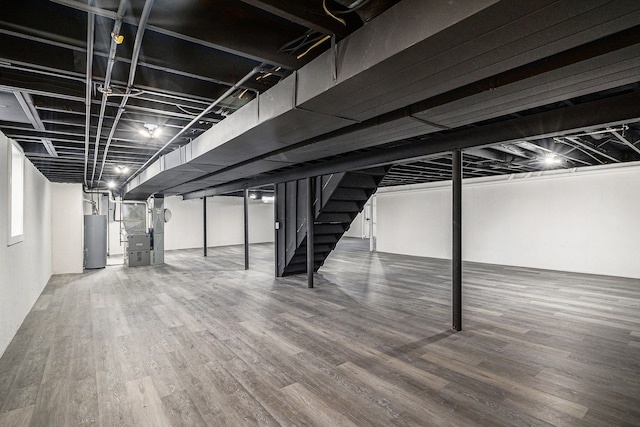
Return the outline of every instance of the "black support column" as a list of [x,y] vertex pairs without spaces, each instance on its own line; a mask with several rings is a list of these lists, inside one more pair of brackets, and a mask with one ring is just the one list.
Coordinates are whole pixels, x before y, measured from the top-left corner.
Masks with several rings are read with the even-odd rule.
[[248,216],[248,205],[249,193],[247,188],[244,191],[244,269],[247,270],[249,269],[249,237]]
[[[274,192],[274,269],[275,277],[279,277],[279,258],[281,253],[280,244],[280,240],[285,238],[280,236],[280,227],[282,226],[280,221],[279,198],[280,197],[278,189],[282,184],[274,184],[273,188]],[[285,193],[283,192],[283,198]]]
[[207,208],[206,203],[207,197],[203,197],[203,245],[204,257],[207,257]]
[[314,243],[314,196],[313,185],[314,179],[310,178],[306,178],[307,194],[306,192],[307,230],[307,266],[308,288],[314,288],[313,277],[315,264]]
[[453,329],[457,331],[462,330],[462,176],[462,152],[459,150],[454,150],[452,159],[453,203],[453,242],[452,246],[453,250],[452,257],[452,303]]

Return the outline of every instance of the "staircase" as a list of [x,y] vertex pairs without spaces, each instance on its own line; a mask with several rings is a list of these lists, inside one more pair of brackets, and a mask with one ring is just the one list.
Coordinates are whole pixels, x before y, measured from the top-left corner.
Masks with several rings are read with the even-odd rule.
[[[349,228],[351,223],[377,188],[379,184],[388,171],[389,167],[379,167],[359,171],[331,174],[312,178],[314,221],[314,272],[319,269],[342,236]],[[307,272],[306,260],[307,208],[306,202],[307,180],[299,180],[278,184],[276,189],[277,193],[276,218],[277,227],[276,236],[276,274],[279,277]]]

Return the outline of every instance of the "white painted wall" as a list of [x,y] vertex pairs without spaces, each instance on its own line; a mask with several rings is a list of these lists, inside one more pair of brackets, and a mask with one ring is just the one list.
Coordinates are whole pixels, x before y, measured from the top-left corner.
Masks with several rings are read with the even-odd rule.
[[49,181],[27,160],[25,160],[24,177],[24,240],[11,246],[7,246],[8,238],[8,180],[5,175],[8,169],[7,158],[8,139],[0,132],[0,195],[0,357],[3,353],[50,278],[52,271],[51,240],[51,189]]
[[52,213],[51,217],[52,229],[52,262],[53,274],[83,273],[83,193],[81,184],[51,183],[51,207]]
[[377,195],[377,251],[436,258],[450,258],[451,250],[451,192],[449,188],[432,188],[409,192],[402,192],[400,187],[392,187],[399,191],[387,192],[385,188],[379,189]]
[[[113,220],[113,212],[110,210],[108,220],[108,251],[110,256],[122,255],[124,252],[124,243],[119,240],[121,240],[120,229],[120,222]],[[119,207],[116,208],[119,209]]]
[[[165,207],[172,211],[172,219],[165,226],[165,250],[203,247],[203,203],[201,199],[191,200],[182,200],[179,196],[165,198]],[[207,199],[207,240],[208,246],[220,246],[238,244],[242,244],[244,240],[243,200],[239,198],[225,197],[213,197]],[[274,205],[257,202],[250,202],[249,207],[249,243],[274,242]]]
[[[109,256],[118,256],[124,254],[124,242],[121,242],[121,236],[120,210],[121,206],[120,203],[112,203],[108,201],[108,197],[104,197],[102,205],[102,213],[107,215],[107,230],[108,234],[107,239],[108,246],[107,248]],[[120,200],[119,196],[116,200]]]
[[355,217],[348,231],[344,235],[345,237],[364,238],[363,220],[364,222],[363,215],[363,210]]
[[[573,171],[555,171],[534,175],[517,175],[487,179],[465,180],[463,188],[463,258],[468,261],[640,278],[640,163],[607,167],[584,168]],[[444,184],[385,189],[378,190],[378,251],[439,258],[451,258],[451,192],[449,182]]]

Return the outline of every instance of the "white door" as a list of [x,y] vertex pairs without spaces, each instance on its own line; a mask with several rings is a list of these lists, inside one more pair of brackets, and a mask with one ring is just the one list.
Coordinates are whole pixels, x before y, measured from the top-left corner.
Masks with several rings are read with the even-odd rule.
[[370,200],[365,204],[363,212],[362,231],[362,238],[369,239],[371,234],[371,202]]
[[371,199],[370,210],[370,222],[369,220],[370,226],[370,251],[374,252],[376,251],[377,227],[376,228],[377,220],[376,210],[377,206],[377,196],[373,195]]

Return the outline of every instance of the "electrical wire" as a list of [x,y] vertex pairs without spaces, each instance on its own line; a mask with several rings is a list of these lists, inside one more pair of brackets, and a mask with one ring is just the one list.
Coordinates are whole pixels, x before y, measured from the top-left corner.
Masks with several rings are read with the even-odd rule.
[[300,59],[310,52],[310,51],[318,46],[327,40],[331,38],[331,36],[329,35],[327,35],[321,39],[308,48],[307,50],[297,56],[296,59]]
[[358,10],[369,3],[371,1],[369,0],[365,0],[353,7],[343,11],[333,11],[333,14],[338,15],[346,14],[357,11]]
[[189,111],[185,108],[177,104],[176,103],[176,107],[184,113],[193,116],[197,116],[200,112],[201,111],[195,112],[193,112]]
[[328,15],[339,22],[343,25],[345,26],[347,25],[345,20],[336,16],[327,8],[326,4],[326,0],[323,0],[322,3],[323,9],[327,15]]
[[[315,33],[315,31],[311,30],[307,30],[303,35],[295,39],[284,44],[278,51],[279,52],[286,52],[298,49],[300,46],[304,44],[309,37]],[[296,47],[291,47],[293,44],[300,42]]]
[[263,75],[256,77],[256,80],[258,80],[266,78],[281,70],[281,67],[277,67],[273,72],[269,72]]
[[325,35],[316,32],[312,30],[308,30],[305,34],[287,43],[281,47],[278,51],[280,53],[286,53],[294,55],[298,51],[306,47],[306,46],[313,45],[310,49],[307,49],[307,52],[301,54],[300,58],[308,53],[309,50],[317,47],[319,41],[321,43],[325,40],[322,40]]
[[289,49],[284,50],[283,52],[291,53],[292,54],[296,51],[300,50],[306,46],[314,43],[321,39],[322,39],[323,35],[319,34],[318,36],[305,40],[301,42],[296,46]]

